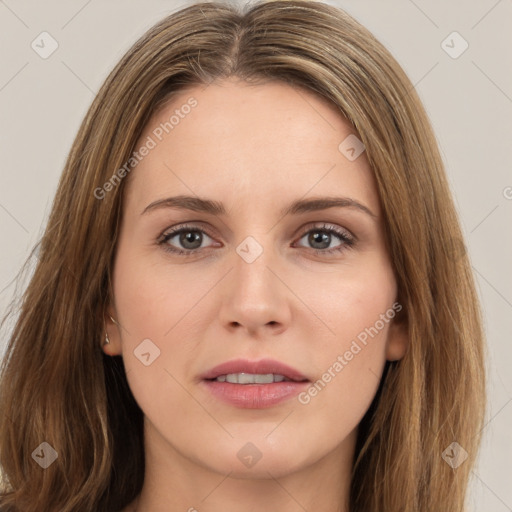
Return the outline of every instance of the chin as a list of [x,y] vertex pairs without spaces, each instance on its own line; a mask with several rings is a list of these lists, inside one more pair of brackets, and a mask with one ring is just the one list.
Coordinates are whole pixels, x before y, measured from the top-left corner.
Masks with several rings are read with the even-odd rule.
[[286,476],[302,469],[313,463],[316,459],[321,457],[308,456],[304,449],[304,445],[301,446],[302,452],[298,452],[297,446],[292,447],[273,445],[264,440],[254,442],[248,441],[244,443],[238,442],[233,443],[224,450],[218,445],[215,452],[207,452],[214,457],[208,460],[203,459],[202,464],[212,470],[225,475],[229,473],[231,479],[267,479],[273,477],[278,478]]

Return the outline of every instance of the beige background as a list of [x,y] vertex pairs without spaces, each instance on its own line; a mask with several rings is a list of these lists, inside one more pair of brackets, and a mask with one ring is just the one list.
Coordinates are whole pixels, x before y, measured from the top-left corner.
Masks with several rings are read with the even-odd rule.
[[[512,73],[510,63],[512,44],[512,0],[451,0],[329,0],[331,4],[344,8],[365,25],[388,47],[409,75],[424,102],[436,132],[461,218],[485,313],[489,345],[489,407],[481,456],[472,480],[470,510],[492,512],[512,512],[512,488],[510,481],[512,462],[512,341],[510,335],[512,324],[512,238],[511,234],[512,206],[511,140],[512,130]],[[186,4],[178,1],[78,0],[40,2],[36,0],[0,0],[0,136],[1,152],[0,175],[0,313],[4,311],[13,293],[16,272],[41,233],[66,156],[83,116],[106,75],[135,39],[159,19]],[[30,45],[44,30],[58,42],[58,49],[46,59],[41,58]],[[449,36],[444,47],[454,55],[460,52],[466,40],[469,46],[458,58],[453,58],[443,49],[442,42],[455,30],[463,37]],[[8,333],[4,331],[0,340],[0,355]]]

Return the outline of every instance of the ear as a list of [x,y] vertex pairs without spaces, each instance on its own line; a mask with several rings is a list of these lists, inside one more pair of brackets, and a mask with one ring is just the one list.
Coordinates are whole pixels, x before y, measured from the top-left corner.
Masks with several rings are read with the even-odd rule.
[[[110,356],[121,355],[122,351],[121,338],[121,327],[117,319],[117,315],[112,306],[109,306],[104,315],[104,331],[102,337],[102,349],[105,354]],[[105,345],[106,333],[111,343],[106,344]]]
[[406,319],[400,316],[394,318],[390,324],[388,334],[386,349],[386,359],[389,361],[394,361],[402,359],[406,353],[409,345],[409,340],[408,325]]

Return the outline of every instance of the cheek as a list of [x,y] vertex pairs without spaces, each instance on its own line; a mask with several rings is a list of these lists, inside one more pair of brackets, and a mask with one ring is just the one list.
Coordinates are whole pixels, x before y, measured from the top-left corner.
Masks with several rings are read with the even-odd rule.
[[[378,257],[365,259],[364,263],[344,267],[339,271],[328,274],[316,274],[302,286],[301,297],[305,303],[316,316],[318,325],[323,325],[322,334],[316,338],[316,344],[322,344],[322,353],[327,354],[348,350],[353,340],[358,338],[361,343],[373,339],[379,343],[386,337],[388,324],[394,315],[394,310],[389,311],[395,301],[396,295],[396,282],[391,268],[385,259]],[[314,320],[315,316],[307,315],[310,320]],[[371,348],[365,352],[375,351]]]
[[315,379],[307,389],[298,396],[299,416],[304,418],[303,426],[312,431],[322,433],[318,440],[320,450],[328,451],[355,429],[362,419],[373,401],[379,386],[386,360],[385,351],[389,325],[380,315],[384,314],[391,322],[394,310],[385,293],[377,297],[375,293],[371,295],[372,300],[361,305],[361,296],[354,293],[344,298],[339,309],[339,315],[329,317],[337,337],[325,338],[316,342],[311,357],[316,369]]
[[302,396],[301,403],[306,404],[315,402],[320,409],[327,408],[333,416],[343,417],[350,411],[360,419],[370,404],[378,387],[386,360],[386,346],[390,324],[395,315],[396,282],[391,268],[384,260],[375,259],[375,266],[368,265],[363,269],[352,268],[334,279],[323,276],[315,282],[318,286],[315,292],[311,292],[307,300],[329,330],[325,330],[326,334],[314,338],[312,359],[315,363],[317,382]]
[[208,324],[206,319],[204,325],[198,319],[204,318],[201,299],[214,285],[217,279],[203,274],[201,280],[193,279],[191,273],[161,261],[156,263],[142,253],[121,242],[113,273],[113,282],[116,310],[122,324],[122,355],[130,387],[137,401],[146,413],[162,414],[164,410],[169,411],[183,399],[183,391],[177,382],[183,382],[183,376],[189,373],[195,359],[191,357],[197,340]]
[[123,333],[123,341],[145,337],[163,338],[165,333],[169,332],[184,314],[198,301],[194,297],[199,294],[203,287],[197,281],[184,278],[184,273],[179,267],[156,263],[142,253],[130,249],[126,243],[126,248],[121,244],[114,270],[114,292],[117,312],[124,322],[127,331]]

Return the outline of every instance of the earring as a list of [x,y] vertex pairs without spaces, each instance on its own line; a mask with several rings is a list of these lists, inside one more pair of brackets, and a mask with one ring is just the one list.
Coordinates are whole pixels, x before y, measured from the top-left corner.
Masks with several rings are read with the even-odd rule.
[[[108,332],[106,330],[105,333],[105,340],[103,344],[104,345],[110,344],[110,340],[108,336]],[[109,315],[109,317],[115,325],[119,325],[118,322]]]

